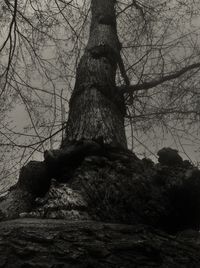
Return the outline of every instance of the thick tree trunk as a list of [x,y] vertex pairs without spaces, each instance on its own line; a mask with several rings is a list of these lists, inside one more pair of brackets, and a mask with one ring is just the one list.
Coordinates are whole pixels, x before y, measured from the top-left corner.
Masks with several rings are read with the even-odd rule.
[[115,146],[120,146],[124,148],[127,146],[126,141],[124,123],[125,104],[124,103],[123,95],[118,92],[116,87],[115,80],[117,65],[119,61],[120,53],[120,44],[118,39],[116,27],[115,4],[116,1],[112,0],[92,0],[92,19],[89,40],[84,54],[81,59],[77,70],[77,74],[75,88],[70,101],[70,107],[69,116],[66,133],[66,143],[71,140],[79,140],[83,138],[92,139],[102,137],[107,144],[111,144]]

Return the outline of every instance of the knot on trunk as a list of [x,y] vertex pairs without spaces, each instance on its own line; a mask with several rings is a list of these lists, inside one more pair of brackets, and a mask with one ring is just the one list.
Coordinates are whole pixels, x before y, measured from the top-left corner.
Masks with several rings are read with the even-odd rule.
[[109,25],[113,27],[116,27],[116,20],[115,16],[108,14],[98,14],[97,16],[99,24]]

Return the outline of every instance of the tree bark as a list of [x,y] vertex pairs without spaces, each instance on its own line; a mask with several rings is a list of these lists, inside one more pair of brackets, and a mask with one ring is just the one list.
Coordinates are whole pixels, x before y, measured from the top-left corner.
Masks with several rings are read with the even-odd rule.
[[115,0],[92,0],[92,17],[89,40],[86,49],[77,69],[76,83],[70,102],[69,118],[67,124],[65,144],[72,140],[78,140],[83,138],[90,139],[94,139],[99,137],[103,137],[105,143],[125,148],[127,147],[125,134],[124,121],[125,105],[123,96],[117,89],[115,82],[116,70],[120,55],[120,44],[118,39],[116,26],[115,5]]

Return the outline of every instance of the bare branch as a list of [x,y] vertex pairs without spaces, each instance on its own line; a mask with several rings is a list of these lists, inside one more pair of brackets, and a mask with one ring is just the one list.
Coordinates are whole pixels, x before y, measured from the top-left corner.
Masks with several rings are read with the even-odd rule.
[[192,70],[195,69],[200,68],[200,63],[196,63],[187,66],[181,69],[180,70],[169,75],[164,76],[159,79],[146,82],[139,84],[127,86],[127,85],[120,87],[120,90],[125,93],[131,93],[137,91],[143,90],[147,90],[157,86],[167,81],[169,81],[178,78],[187,72]]

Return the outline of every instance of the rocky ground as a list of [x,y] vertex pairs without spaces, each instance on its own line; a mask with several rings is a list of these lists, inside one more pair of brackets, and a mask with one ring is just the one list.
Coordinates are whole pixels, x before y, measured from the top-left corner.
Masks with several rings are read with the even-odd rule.
[[170,235],[149,226],[139,225],[112,224],[93,221],[75,221],[39,219],[21,219],[0,223],[0,267],[13,268],[19,267],[42,268],[126,268],[148,268],[152,267],[169,268],[199,268],[200,260],[200,237],[197,232],[193,231],[182,232],[177,235]]
[[[183,161],[176,150],[164,148],[158,152],[159,163],[155,164],[149,159],[140,159],[129,151],[105,145],[100,141],[84,141],[72,144],[65,149],[45,152],[44,161],[30,163],[22,169],[18,183],[5,195],[1,199],[0,207],[1,211],[0,260],[4,251],[5,261],[0,267],[13,267],[8,256],[19,262],[19,267],[163,267],[200,267],[200,237],[198,232],[200,224],[200,171],[187,161]],[[23,266],[23,261],[28,266]],[[13,221],[12,218],[20,218]]]
[[53,180],[50,189],[44,198],[37,198],[37,207],[30,213],[20,215],[25,217],[60,218],[66,219],[73,218],[99,220],[99,221],[132,224],[147,224],[165,231],[169,233],[174,233],[190,228],[198,230],[200,222],[200,171],[189,163],[189,161],[183,161],[176,151],[169,148],[165,148],[159,151],[159,164],[154,164],[150,159],[138,159],[132,152],[110,148],[101,155],[91,155],[84,157],[80,164],[74,171],[69,173],[65,166],[59,172],[59,179]]

